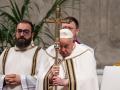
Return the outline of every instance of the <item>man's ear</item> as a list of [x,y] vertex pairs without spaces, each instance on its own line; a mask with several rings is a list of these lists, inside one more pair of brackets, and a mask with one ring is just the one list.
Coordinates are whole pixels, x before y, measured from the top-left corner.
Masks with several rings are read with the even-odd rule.
[[32,34],[32,40],[34,37],[34,31]]
[[80,29],[76,29],[76,34],[77,36],[80,31]]
[[32,38],[31,45],[34,46],[35,46],[33,39],[34,37],[34,31],[32,34]]

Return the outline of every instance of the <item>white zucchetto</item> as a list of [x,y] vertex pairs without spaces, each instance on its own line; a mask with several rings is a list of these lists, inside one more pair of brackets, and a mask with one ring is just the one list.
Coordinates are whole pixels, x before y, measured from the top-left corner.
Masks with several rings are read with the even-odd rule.
[[61,29],[60,32],[60,38],[73,38],[73,33],[68,29]]

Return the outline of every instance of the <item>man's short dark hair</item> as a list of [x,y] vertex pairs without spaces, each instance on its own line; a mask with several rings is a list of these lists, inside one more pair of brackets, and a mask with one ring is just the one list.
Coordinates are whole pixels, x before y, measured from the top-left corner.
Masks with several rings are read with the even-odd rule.
[[74,17],[69,16],[64,19],[67,21],[69,22],[67,23],[74,22],[75,24],[77,29],[78,27],[79,29],[79,24],[77,19]]
[[[26,20],[22,20],[18,23],[17,24],[17,25],[21,23],[26,23],[30,25],[31,27],[32,33],[34,31],[34,27],[31,21]],[[16,27],[17,27],[17,26],[16,25]]]

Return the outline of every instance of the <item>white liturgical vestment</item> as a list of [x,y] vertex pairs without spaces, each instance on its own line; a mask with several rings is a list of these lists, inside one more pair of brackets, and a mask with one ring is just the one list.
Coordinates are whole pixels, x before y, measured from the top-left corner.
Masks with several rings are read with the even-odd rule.
[[[0,90],[34,90],[36,85],[36,74],[37,76],[40,60],[40,58],[45,57],[44,54],[45,56],[45,51],[42,49],[39,50],[37,54],[36,60],[36,64],[35,73],[33,76],[31,74],[33,61],[33,57],[37,48],[37,46],[35,46],[33,47],[28,49],[24,51],[14,49],[16,48],[14,47],[10,48],[10,49],[7,56],[4,71],[5,69],[5,74],[3,74],[3,66],[2,68],[3,64],[2,66],[3,63],[2,62],[5,51],[4,50],[0,57]],[[8,74],[16,74],[20,75],[21,81],[21,85],[16,86],[14,87],[7,85],[6,84],[3,88],[3,84],[5,75],[7,75]]]
[[103,75],[101,86],[101,90],[120,90],[120,66],[106,66],[104,70]]
[[[71,55],[67,57],[63,60],[62,56],[59,53],[58,57],[59,65],[60,68],[59,77],[64,78],[62,79],[68,78],[69,80],[69,84],[67,89],[63,89],[65,88],[62,86],[57,86],[57,90],[99,90],[97,77],[96,70],[96,62],[94,57],[94,53],[93,49],[83,44],[79,44],[75,43],[74,49],[71,54]],[[49,56],[48,60],[41,63],[39,71],[37,85],[36,90],[54,90],[54,88],[55,87],[51,87],[48,82],[49,81],[45,81],[50,68],[54,63],[55,61],[55,52],[54,45],[51,45],[46,51]],[[49,89],[52,88],[53,88],[53,89]],[[46,85],[47,83],[48,85]]]

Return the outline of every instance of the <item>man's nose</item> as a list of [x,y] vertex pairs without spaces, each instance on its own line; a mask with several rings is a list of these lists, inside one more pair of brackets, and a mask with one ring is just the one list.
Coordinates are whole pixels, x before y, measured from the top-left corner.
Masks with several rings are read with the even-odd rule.
[[65,48],[61,48],[61,49],[64,53],[65,49]]
[[24,33],[23,30],[20,34],[20,36],[24,36]]

